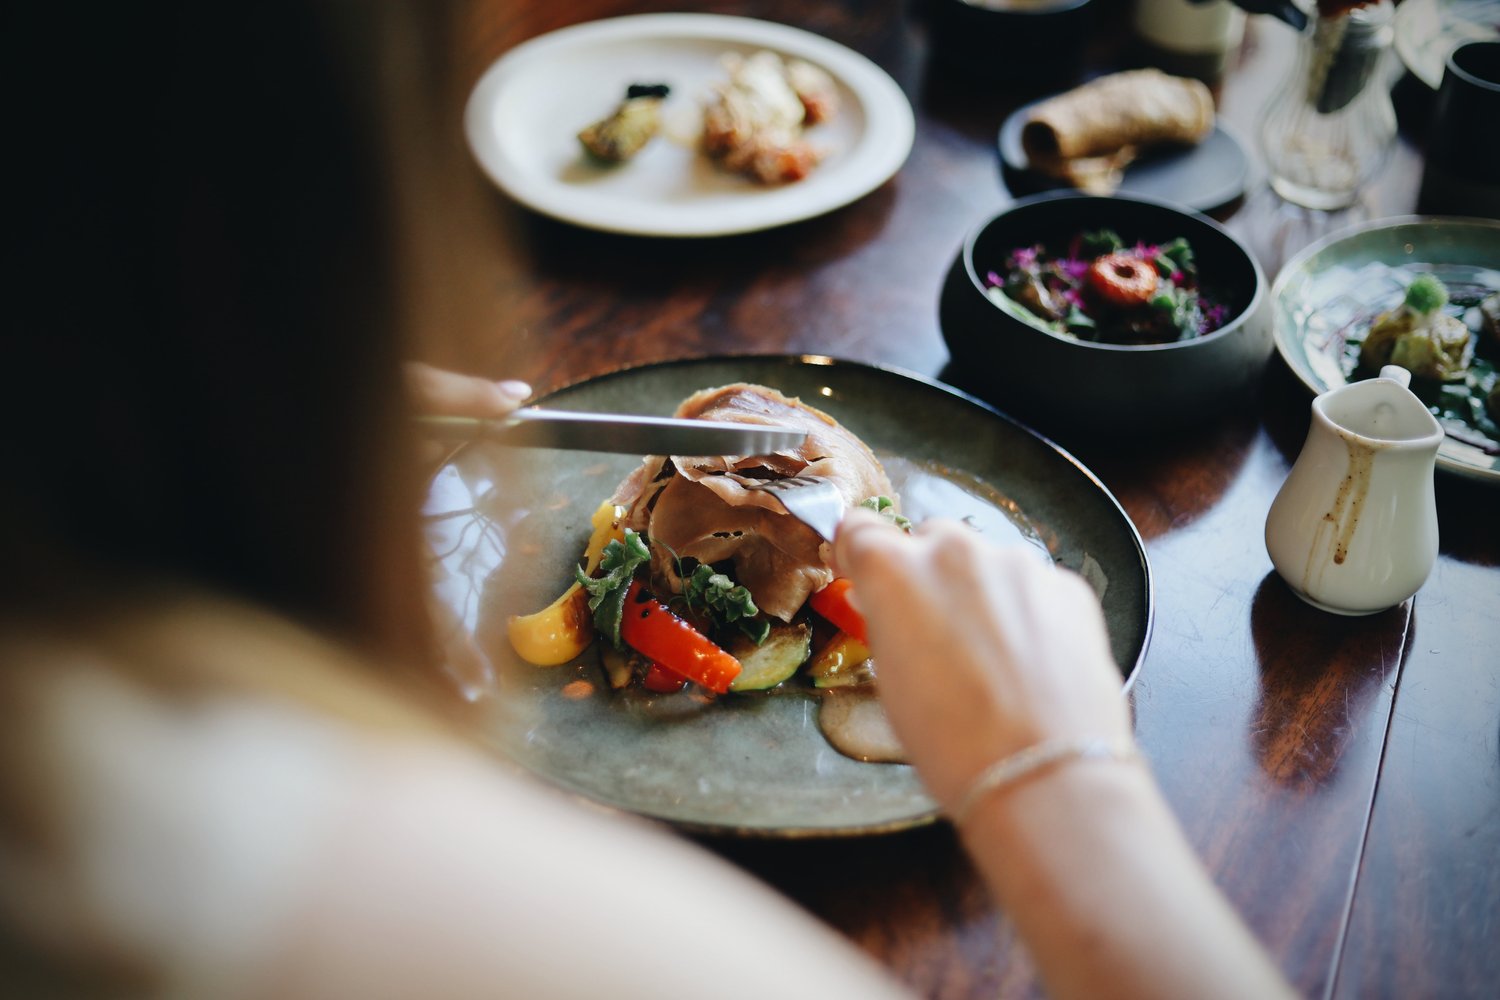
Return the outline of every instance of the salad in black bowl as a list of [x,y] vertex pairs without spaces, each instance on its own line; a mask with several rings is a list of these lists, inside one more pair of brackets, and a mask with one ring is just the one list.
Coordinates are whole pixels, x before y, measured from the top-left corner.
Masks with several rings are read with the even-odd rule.
[[1018,201],[970,232],[949,271],[940,299],[940,325],[954,362],[945,377],[1045,432],[1079,431],[1113,435],[1196,425],[1249,402],[1273,348],[1261,269],[1248,249],[1218,223],[1194,212],[1150,199],[1050,193]]
[[1229,308],[1222,300],[1201,288],[1193,248],[1188,240],[1179,236],[1162,245],[1138,241],[1129,247],[1113,229],[1081,232],[1069,240],[1063,253],[1052,253],[1044,244],[1016,248],[1005,260],[1003,271],[988,271],[984,279],[992,302],[1022,321],[1084,340],[1116,344],[1157,344],[1196,338],[1221,328],[1229,316]]

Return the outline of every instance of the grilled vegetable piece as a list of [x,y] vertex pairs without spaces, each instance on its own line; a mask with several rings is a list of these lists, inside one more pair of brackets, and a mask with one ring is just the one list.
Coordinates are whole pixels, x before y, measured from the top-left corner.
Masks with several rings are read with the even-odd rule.
[[846,633],[839,632],[812,657],[806,672],[817,688],[841,687],[869,683],[874,680],[873,662],[868,649],[861,641]]
[[[508,639],[519,656],[533,665],[552,666],[568,662],[582,653],[592,641],[595,633],[587,602],[588,595],[579,584],[575,583],[546,608],[529,615],[511,617],[507,624]],[[605,500],[591,516],[591,535],[586,549],[584,573],[592,573],[598,565],[605,545],[623,536],[622,522],[626,511]]]
[[1460,319],[1444,314],[1437,314],[1429,317],[1427,322],[1397,338],[1391,353],[1390,363],[1406,368],[1414,377],[1448,381],[1462,378],[1472,355],[1471,331]]
[[1462,321],[1441,311],[1449,298],[1448,290],[1435,276],[1423,274],[1412,281],[1401,305],[1377,316],[1360,348],[1360,365],[1376,370],[1386,364],[1395,364],[1407,369],[1414,377],[1447,381],[1461,377],[1469,362],[1473,348],[1470,331]]
[[742,669],[738,660],[711,641],[689,623],[675,614],[642,587],[638,581],[631,584],[626,594],[620,630],[623,641],[649,660],[716,693],[725,694]]
[[586,127],[578,133],[578,138],[588,153],[600,160],[611,163],[625,162],[634,156],[661,130],[660,106],[670,89],[665,84],[632,84],[627,90],[627,95],[611,116]]
[[730,685],[729,689],[736,692],[763,690],[774,687],[790,678],[809,658],[811,647],[811,627],[805,623],[785,624],[778,623],[773,625],[766,639],[758,645],[748,637],[738,637],[728,645],[727,651],[741,662],[742,672]]
[[642,679],[642,685],[645,689],[657,693],[676,693],[686,686],[687,682],[686,678],[656,663],[651,663],[647,668]]
[[866,643],[866,622],[862,615],[854,606],[850,598],[851,582],[846,578],[837,578],[809,598],[809,605],[814,611],[844,632]]
[[639,654],[628,648],[620,651],[607,643],[601,643],[599,649],[600,664],[611,690],[619,690],[628,686],[632,680],[646,672],[649,666]]

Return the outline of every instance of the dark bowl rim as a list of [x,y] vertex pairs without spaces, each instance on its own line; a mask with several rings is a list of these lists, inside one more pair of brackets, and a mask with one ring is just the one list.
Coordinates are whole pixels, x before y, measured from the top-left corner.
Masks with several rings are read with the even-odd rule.
[[[1031,331],[1062,344],[1109,353],[1142,354],[1189,349],[1221,339],[1242,329],[1259,311],[1267,295],[1267,280],[1258,260],[1248,247],[1221,224],[1206,215],[1162,200],[1139,196],[1095,195],[1074,191],[1048,191],[1017,200],[972,228],[965,238],[959,255],[970,285],[996,312]],[[1250,300],[1233,318],[1211,333],[1188,340],[1138,345],[1100,343],[1061,335],[1009,317],[990,300],[975,270],[973,255],[976,242],[991,225],[1018,210],[1042,203],[1071,201],[1133,203],[1163,210],[1169,214],[1191,218],[1220,233],[1240,252],[1252,268],[1256,283]]]
[[936,0],[934,1],[956,9],[972,10],[981,16],[994,15],[1006,17],[1016,17],[1029,18],[1070,12],[1090,5],[1094,0],[1004,0],[995,0],[1006,5],[997,7],[980,2],[969,2],[969,0]]

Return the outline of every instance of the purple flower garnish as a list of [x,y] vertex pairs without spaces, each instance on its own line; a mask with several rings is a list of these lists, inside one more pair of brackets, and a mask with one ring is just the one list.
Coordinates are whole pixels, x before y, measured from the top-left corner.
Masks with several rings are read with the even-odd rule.
[[1203,320],[1200,326],[1200,333],[1209,333],[1221,327],[1228,318],[1229,310],[1227,306],[1222,304],[1215,304],[1203,311]]

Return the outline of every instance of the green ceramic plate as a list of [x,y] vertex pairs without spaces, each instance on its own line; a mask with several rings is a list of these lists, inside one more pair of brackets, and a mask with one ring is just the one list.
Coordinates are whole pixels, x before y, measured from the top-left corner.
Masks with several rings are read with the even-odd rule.
[[[1278,351],[1301,381],[1316,395],[1348,382],[1353,367],[1348,339],[1362,337],[1378,314],[1399,304],[1410,281],[1423,271],[1438,276],[1458,297],[1471,298],[1500,290],[1500,223],[1483,219],[1408,217],[1381,220],[1337,233],[1310,246],[1284,266],[1272,288],[1273,331]],[[1451,436],[1454,432],[1469,436],[1469,431],[1457,426],[1439,447],[1438,467],[1477,479],[1500,483],[1500,455],[1487,452],[1482,439],[1477,444]]]
[[[833,750],[817,727],[818,693],[796,686],[710,702],[689,692],[667,696],[609,691],[591,650],[574,664],[542,669],[518,661],[504,636],[507,618],[542,608],[564,589],[586,540],[590,514],[639,460],[626,456],[476,446],[461,449],[435,476],[426,510],[427,535],[437,559],[439,604],[451,612],[453,663],[480,703],[494,705],[487,731],[496,746],[544,779],[587,800],[705,832],[787,837],[877,833],[930,822],[936,810],[909,766],[858,762]],[[1079,569],[1101,591],[1115,656],[1127,681],[1145,652],[1153,610],[1149,569],[1139,535],[1115,500],[1092,474],[1059,449],[969,396],[904,373],[817,357],[747,357],[684,361],[625,370],[560,390],[541,404],[566,409],[665,414],[699,388],[739,381],[762,383],[810,402],[842,421],[876,450],[911,503],[972,518],[997,542],[1034,546],[1065,566]]]

